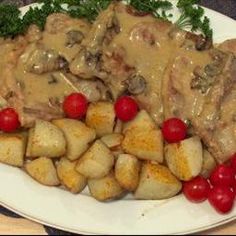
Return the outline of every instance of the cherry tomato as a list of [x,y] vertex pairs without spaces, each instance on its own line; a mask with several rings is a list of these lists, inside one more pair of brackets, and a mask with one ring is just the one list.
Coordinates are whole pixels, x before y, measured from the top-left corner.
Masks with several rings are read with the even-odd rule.
[[232,189],[236,197],[236,180],[235,180],[232,186]]
[[232,208],[234,203],[235,195],[232,190],[228,187],[224,186],[214,186],[210,191],[208,195],[208,200],[213,207],[215,208],[217,212],[225,214],[226,213],[230,212],[230,211]]
[[65,113],[67,117],[74,119],[80,119],[86,114],[88,106],[88,102],[86,98],[83,94],[79,93],[72,93],[72,94],[66,97],[63,104],[64,113]]
[[167,142],[172,143],[178,142],[184,140],[187,134],[187,125],[181,120],[177,118],[172,118],[167,120],[163,123],[162,130],[162,132],[164,137]]
[[12,108],[7,108],[0,111],[0,130],[4,131],[5,132],[12,132],[19,128],[20,127],[20,123],[18,115],[16,111]]
[[213,171],[210,176],[210,181],[213,186],[227,186],[229,187],[233,185],[235,180],[234,172],[232,168],[232,167],[222,164],[222,165],[217,166]]
[[122,121],[126,122],[131,120],[134,119],[137,114],[138,110],[138,106],[136,101],[131,97],[127,96],[122,96],[117,100],[115,104],[115,108],[116,116]]
[[202,202],[206,200],[207,199],[210,188],[210,185],[206,179],[200,176],[198,176],[190,181],[183,184],[183,192],[186,198],[190,201],[196,203]]
[[234,154],[231,158],[231,166],[233,169],[235,174],[236,172],[236,154]]

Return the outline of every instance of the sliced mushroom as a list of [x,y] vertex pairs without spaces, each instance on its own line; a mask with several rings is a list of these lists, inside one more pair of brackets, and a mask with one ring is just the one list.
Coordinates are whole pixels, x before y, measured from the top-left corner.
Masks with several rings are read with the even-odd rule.
[[213,44],[213,42],[211,38],[205,37],[202,35],[197,35],[190,32],[187,32],[186,35],[186,39],[193,40],[191,41],[195,42],[195,46],[196,50],[201,51],[206,50],[211,48]]
[[204,70],[206,74],[207,75],[211,77],[217,76],[218,75],[222,73],[223,67],[218,65],[219,64],[213,63],[212,64],[208,64],[204,69]]
[[202,36],[201,38],[200,36],[196,42],[196,49],[200,51],[206,50],[212,47],[213,44],[212,39],[208,38]]
[[80,44],[84,38],[84,34],[80,31],[74,30],[72,30],[68,32],[67,35],[67,39],[66,46],[70,48],[74,46],[76,44]]
[[[195,89],[200,90],[203,94],[207,92],[209,88],[213,85],[216,79],[216,77],[214,76],[210,76],[206,74],[204,70],[203,71],[201,67],[196,67],[193,73],[194,73],[195,77],[192,80],[190,85],[191,87],[191,89]],[[213,72],[212,73],[213,75]]]
[[68,67],[68,63],[65,58],[59,55],[56,51],[49,49],[49,50],[38,48],[32,52],[29,56],[25,64],[26,64],[26,70],[29,72],[37,74],[41,74],[52,71],[62,69]]
[[144,77],[140,75],[133,75],[126,81],[127,87],[128,85],[128,90],[131,94],[136,95],[143,93],[146,87],[146,81]]

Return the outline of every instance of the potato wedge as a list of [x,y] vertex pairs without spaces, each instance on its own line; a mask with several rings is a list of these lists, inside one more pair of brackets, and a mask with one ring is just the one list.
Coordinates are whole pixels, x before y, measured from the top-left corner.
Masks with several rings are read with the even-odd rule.
[[22,167],[23,165],[25,152],[26,146],[26,139],[24,135],[20,134],[13,134],[9,135],[5,134],[1,134],[0,137],[0,162],[13,166]]
[[156,129],[156,125],[152,118],[150,116],[145,110],[141,110],[133,120],[129,122],[125,123],[124,123],[123,127],[123,131],[124,135],[128,130],[138,129],[145,130],[151,130]]
[[215,168],[217,165],[217,164],[213,156],[205,149],[203,151],[203,163],[201,172],[201,176],[203,176],[205,178],[209,178],[209,177],[211,173]]
[[61,158],[59,162],[57,164],[57,174],[62,184],[63,185],[70,191],[73,193],[80,193],[85,188],[87,184],[87,180],[84,176],[80,174],[75,170],[76,162],[72,162],[65,158]]
[[113,129],[115,124],[115,112],[113,106],[113,104],[108,102],[96,102],[98,103],[93,103],[89,105],[86,117],[86,124],[90,127],[95,129],[98,137],[101,137],[105,135],[113,133]]
[[112,134],[110,134],[102,137],[101,140],[109,149],[114,150],[118,149],[120,146],[124,137],[123,136],[122,134],[114,133]]
[[125,134],[124,140],[123,140],[122,144],[122,148],[124,152],[135,156],[142,160],[145,160],[156,161],[162,164],[163,160],[163,139],[161,131],[157,129],[150,130],[136,129],[131,129],[133,130],[128,130]]
[[112,168],[114,164],[114,158],[111,152],[105,144],[99,140],[97,140],[89,149],[79,160],[76,167],[76,171],[77,171],[84,176],[88,178],[101,178],[105,176],[109,173]]
[[172,174],[168,168],[159,164],[155,164],[147,162],[143,164],[140,176],[140,181],[138,187],[135,192],[135,195],[134,195],[136,199],[151,200],[158,200],[170,198],[176,195],[181,191],[182,185],[180,181]]
[[135,157],[131,155],[127,154],[122,154],[118,156],[115,167],[115,176],[120,186],[127,190],[132,192],[135,191],[138,185],[139,181],[139,177],[141,166],[141,162]]
[[171,171],[175,176],[181,180],[186,181],[188,181],[200,174],[202,168],[203,160],[203,150],[200,138],[196,136],[195,136],[182,141],[179,143],[175,143],[166,145],[165,150],[165,157],[167,164],[167,165]]
[[66,141],[64,136],[61,130],[50,122],[41,120],[37,120],[34,128],[30,129],[27,148],[26,155],[27,157],[31,157],[31,158],[43,156],[51,158],[56,158],[64,155],[66,151]]
[[49,186],[56,186],[60,185],[60,182],[57,175],[56,169],[54,165],[52,160],[46,157],[41,157],[25,164],[25,169],[28,174],[34,179],[38,182],[44,185]]
[[161,131],[157,127],[152,119],[146,111],[142,110],[138,114],[134,120],[125,124],[123,130],[124,138],[122,142],[122,148],[124,152],[135,156],[142,160],[156,161],[162,164],[163,160],[163,139]]
[[90,192],[91,196],[100,201],[105,201],[115,199],[121,197],[124,192],[124,191],[115,178],[113,171],[106,176],[102,178],[98,179],[92,179],[88,180],[88,185]]
[[83,123],[81,121],[69,119],[60,119],[52,121],[52,123],[62,130],[65,136],[67,143],[67,147],[66,158],[72,161],[73,161],[79,158],[89,147],[89,143],[90,143],[95,139],[96,135],[95,130],[88,127]]

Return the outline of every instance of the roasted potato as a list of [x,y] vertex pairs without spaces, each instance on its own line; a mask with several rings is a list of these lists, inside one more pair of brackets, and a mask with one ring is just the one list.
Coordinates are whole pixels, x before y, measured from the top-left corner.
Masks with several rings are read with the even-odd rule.
[[27,173],[34,179],[38,182],[44,185],[49,186],[56,186],[60,185],[60,182],[57,175],[56,169],[54,165],[52,160],[46,157],[41,157],[39,158],[34,160],[30,162],[27,162],[24,167]]
[[86,119],[86,124],[90,127],[95,129],[98,137],[101,137],[105,135],[113,133],[113,129],[115,124],[115,112],[113,106],[113,104],[108,102],[96,102],[98,103],[93,103],[89,105],[87,112]]
[[215,168],[217,165],[217,164],[213,156],[205,149],[203,151],[203,163],[201,172],[201,176],[203,176],[205,178],[209,178],[209,177],[211,173]]
[[90,192],[91,196],[100,201],[104,201],[113,199],[121,197],[124,192],[124,191],[115,178],[113,171],[106,176],[102,178],[98,179],[92,179],[88,180],[88,185]]
[[142,110],[139,113],[133,121],[129,122],[125,125],[123,130],[124,138],[122,142],[122,148],[124,152],[135,156],[142,160],[156,161],[162,164],[163,160],[163,139],[161,131],[157,128],[154,122],[151,118],[146,111]]
[[31,157],[31,158],[43,156],[51,158],[56,158],[64,155],[66,151],[66,141],[64,136],[61,130],[50,122],[41,120],[37,120],[34,128],[30,129],[27,148],[26,155],[27,157]]
[[57,174],[62,184],[63,185],[70,191],[73,193],[80,193],[85,188],[87,184],[87,180],[84,176],[80,174],[75,170],[76,162],[72,162],[65,158],[61,158],[59,162],[57,164]]
[[123,135],[122,134],[114,133],[112,134],[110,134],[102,137],[101,140],[104,144],[106,144],[107,147],[112,150],[115,150],[120,147],[121,144],[123,139]]
[[22,167],[23,165],[25,152],[26,144],[26,138],[21,134],[15,134],[9,135],[5,134],[1,134],[0,137],[0,162],[13,166]]
[[95,130],[88,127],[83,123],[81,121],[69,119],[58,119],[60,120],[56,120],[52,121],[52,123],[62,130],[64,133],[67,143],[67,147],[66,158],[72,161],[76,160],[77,159],[89,148],[89,143],[90,143],[95,139],[96,135]]
[[141,166],[141,164],[139,160],[135,157],[131,155],[127,154],[122,154],[118,156],[115,167],[115,176],[120,186],[127,190],[132,192],[135,191],[138,185],[139,181],[139,177]]
[[135,129],[135,130],[139,129],[146,130],[151,130],[156,129],[156,125],[152,118],[150,116],[145,110],[141,110],[133,120],[129,122],[123,124],[123,130],[124,135],[127,131]]
[[196,136],[184,140],[178,143],[169,144],[165,146],[165,157],[167,164],[167,165],[173,174],[178,178],[183,181],[188,181],[195,177],[199,175],[201,171],[203,162],[203,150],[200,138]]
[[181,191],[182,185],[180,181],[172,174],[168,168],[159,164],[156,164],[147,162],[142,165],[142,167],[140,177],[140,181],[138,187],[135,192],[135,198],[137,199],[150,200],[158,200],[170,198],[176,195]]
[[97,140],[89,149],[86,153],[84,153],[80,159],[78,161],[76,168],[77,171],[81,174],[88,178],[101,178],[105,176],[109,173],[112,168],[114,164],[114,158],[111,152],[105,144],[99,140]]

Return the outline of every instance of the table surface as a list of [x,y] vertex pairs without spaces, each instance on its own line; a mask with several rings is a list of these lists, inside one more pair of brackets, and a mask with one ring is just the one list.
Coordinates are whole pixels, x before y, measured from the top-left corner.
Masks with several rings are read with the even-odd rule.
[[[69,233],[65,232],[41,225],[28,220],[24,219],[17,215],[7,210],[0,206],[0,235],[9,235],[16,234],[20,235],[24,234],[33,235],[72,235]],[[233,18],[236,20],[236,0],[201,0],[201,4],[205,6],[220,12]],[[226,225],[215,228],[202,233],[202,235],[236,235],[236,220]],[[0,3],[15,3],[19,6],[23,6],[33,2],[33,0],[0,0]]]

